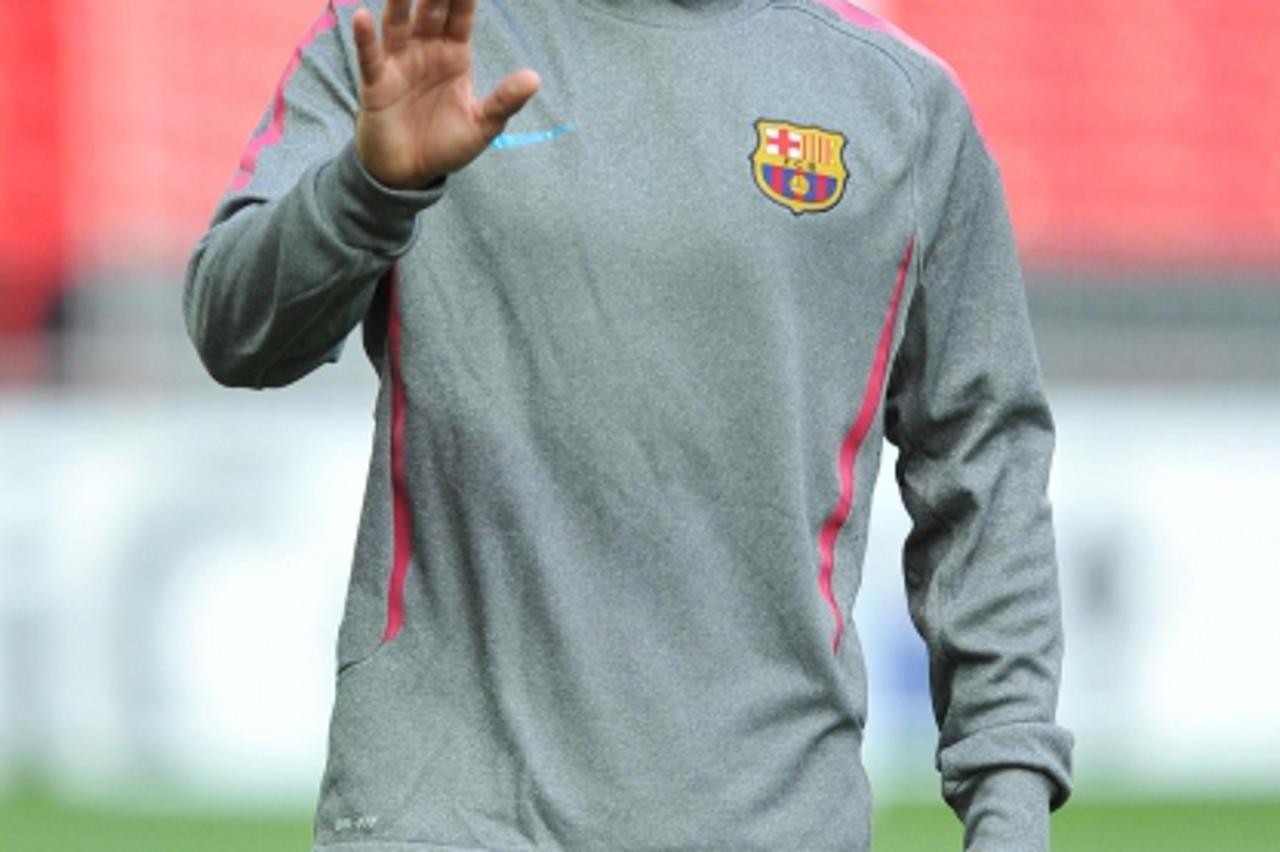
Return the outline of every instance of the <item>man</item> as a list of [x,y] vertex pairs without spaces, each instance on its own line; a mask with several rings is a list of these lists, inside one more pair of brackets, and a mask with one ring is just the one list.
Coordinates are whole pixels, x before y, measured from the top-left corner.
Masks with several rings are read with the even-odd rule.
[[944,797],[965,822],[967,849],[1046,849],[1049,813],[1069,796],[1071,735],[1054,723],[1062,639],[1050,511],[1044,492],[1053,441],[1000,182],[962,96],[941,65],[843,0],[491,0],[477,17],[474,0],[333,2],[307,35],[188,269],[185,310],[190,333],[211,374],[229,386],[283,386],[332,358],[357,323],[381,380],[371,467],[338,651],[337,691],[316,825],[317,850],[868,850],[872,796],[860,761],[867,683],[856,632],[845,620],[856,594],[882,434],[900,447],[899,483],[915,524],[904,553],[911,614],[929,648]]

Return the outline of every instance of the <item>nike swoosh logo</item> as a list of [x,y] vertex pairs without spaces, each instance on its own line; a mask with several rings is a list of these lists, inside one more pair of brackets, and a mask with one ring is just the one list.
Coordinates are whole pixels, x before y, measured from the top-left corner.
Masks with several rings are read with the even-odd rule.
[[549,130],[535,131],[511,134],[503,133],[493,139],[490,144],[493,149],[503,149],[551,141],[573,130],[572,126],[567,124],[558,126]]

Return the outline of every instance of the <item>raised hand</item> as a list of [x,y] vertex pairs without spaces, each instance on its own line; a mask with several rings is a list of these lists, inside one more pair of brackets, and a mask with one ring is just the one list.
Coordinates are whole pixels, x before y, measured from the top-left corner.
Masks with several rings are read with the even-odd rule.
[[508,75],[481,101],[473,91],[471,35],[477,0],[416,0],[388,0],[382,17],[382,39],[379,43],[372,14],[365,8],[354,13],[353,26],[360,70],[360,111],[356,125],[356,150],[366,170],[379,182],[397,189],[418,189],[472,161],[501,132],[506,123],[536,92],[540,84],[539,76],[528,68]]

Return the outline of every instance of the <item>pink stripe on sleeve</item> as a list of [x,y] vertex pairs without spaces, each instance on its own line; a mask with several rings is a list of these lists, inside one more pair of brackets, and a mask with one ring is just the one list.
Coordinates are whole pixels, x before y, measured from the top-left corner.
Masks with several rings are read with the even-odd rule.
[[335,8],[354,4],[354,0],[346,0],[328,4],[328,10],[313,23],[298,43],[290,60],[283,73],[275,91],[270,119],[266,127],[250,139],[242,154],[238,170],[231,187],[238,191],[244,188],[253,177],[263,150],[268,147],[279,143],[283,138],[286,109],[285,90],[301,64],[303,52],[320,36],[339,26]]
[[859,410],[853,424],[840,446],[837,458],[841,489],[837,504],[821,529],[818,541],[820,560],[819,586],[833,613],[836,626],[832,648],[834,654],[838,652],[843,632],[843,617],[832,588],[836,541],[851,513],[855,488],[855,465],[858,454],[873,423],[880,403],[897,318],[914,247],[914,239],[909,239],[897,272],[897,276],[880,338]]

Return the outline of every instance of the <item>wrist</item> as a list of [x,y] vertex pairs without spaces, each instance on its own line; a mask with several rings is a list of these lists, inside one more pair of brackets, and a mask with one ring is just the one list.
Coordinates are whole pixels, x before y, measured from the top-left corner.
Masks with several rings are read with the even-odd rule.
[[417,214],[438,201],[443,192],[446,178],[440,177],[430,186],[413,190],[399,189],[385,185],[366,169],[357,152],[355,142],[347,144],[318,175],[319,193],[344,240],[352,245],[392,257],[402,254],[412,242],[416,227]]
[[1053,782],[1048,776],[1038,771],[1019,767],[1009,767],[985,772],[973,781],[968,793],[958,804],[957,812],[965,824],[965,849],[971,852],[1046,852],[1049,848],[1050,824],[1050,803],[1053,792]]
[[446,175],[444,171],[434,171],[423,174],[412,174],[403,168],[387,168],[386,163],[395,161],[395,156],[379,156],[379,146],[370,141],[370,137],[364,125],[364,117],[363,112],[357,121],[354,139],[354,150],[361,169],[370,181],[386,191],[399,192],[415,192],[437,187],[442,183]]

